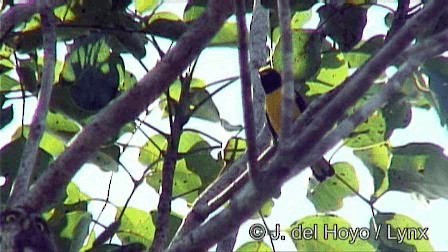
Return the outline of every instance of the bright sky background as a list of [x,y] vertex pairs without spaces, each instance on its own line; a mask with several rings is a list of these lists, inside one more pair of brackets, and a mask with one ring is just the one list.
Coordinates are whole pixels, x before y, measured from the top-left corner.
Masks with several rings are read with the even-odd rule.
[[[410,194],[398,192],[388,192],[374,206],[384,212],[392,212],[404,214],[410,216],[416,220],[424,227],[429,227],[430,240],[435,250],[448,250],[448,239],[446,239],[446,229],[448,222],[445,213],[448,208],[448,201],[440,199],[427,203]],[[311,171],[307,170],[284,185],[281,198],[275,200],[275,206],[270,216],[265,220],[272,229],[277,222],[283,230],[288,227],[295,221],[306,216],[315,214],[314,206],[306,198],[306,192]],[[425,111],[418,109],[413,109],[413,116],[411,124],[408,128],[396,130],[391,138],[391,146],[399,146],[411,142],[432,142],[448,149],[448,135],[446,129],[442,128],[434,110]],[[237,49],[213,48],[204,51],[201,55],[194,77],[204,79],[207,83],[239,74]],[[105,198],[111,173],[106,173],[87,163],[75,177],[74,181],[80,186],[81,190],[93,198]],[[213,97],[222,117],[234,124],[242,124],[242,109],[239,81]],[[353,227],[368,227],[371,216],[370,207],[356,196],[345,199],[343,208],[335,213],[349,221]],[[333,155],[331,162],[348,161],[355,167],[360,183],[360,193],[368,199],[374,190],[371,176],[362,163],[355,157],[350,149],[342,148]],[[131,181],[126,173],[122,169],[113,176],[110,200],[117,205],[122,206],[125,202],[132,189]],[[157,208],[158,196],[154,190],[144,183],[139,188],[131,201],[131,206],[146,210],[152,210]],[[233,135],[224,131],[220,125],[193,119],[186,127],[203,129],[224,142]],[[9,141],[10,137],[20,124],[21,106],[19,99],[14,105],[15,120],[1,131],[0,146],[5,145]],[[126,151],[121,159],[131,171],[135,177],[140,177],[143,167],[140,163],[132,161],[138,159],[138,151]],[[250,220],[241,226],[235,249],[244,243],[251,240],[248,235],[249,226],[262,220]],[[140,79],[145,73],[144,69],[129,55],[124,57],[126,68],[131,71]],[[379,33],[384,33],[385,27],[382,22],[368,22],[365,30],[364,39]],[[150,115],[147,120],[165,132],[169,132],[169,125],[159,120],[161,113],[154,105],[155,109]],[[167,10],[182,16],[185,4],[168,1],[160,10]],[[368,15],[369,19],[381,20],[387,13],[387,9],[376,7],[370,7]],[[147,45],[147,56],[143,60],[144,64],[149,68],[155,65],[157,58],[157,54],[151,47]],[[115,208],[108,206],[99,221],[104,224],[110,223],[114,220]],[[173,204],[173,211],[185,215],[189,210],[184,200],[175,200]],[[293,242],[288,240],[275,242],[276,251],[295,250]],[[27,99],[27,108],[25,122],[29,124],[36,99]],[[93,202],[88,207],[95,216],[103,206],[103,202]],[[142,144],[146,142],[146,138],[140,133],[133,138],[133,144]],[[58,46],[58,59],[63,60],[65,52],[64,46]],[[307,26],[315,27],[318,21],[315,16]],[[164,48],[168,48],[170,42],[159,40]],[[386,4],[393,6],[395,1],[387,1]],[[101,232],[102,228],[95,228],[96,234]],[[270,244],[267,238],[265,243]]]

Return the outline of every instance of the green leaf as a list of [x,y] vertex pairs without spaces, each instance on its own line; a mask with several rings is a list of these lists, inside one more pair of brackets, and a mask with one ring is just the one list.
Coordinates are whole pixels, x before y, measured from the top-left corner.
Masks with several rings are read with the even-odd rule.
[[378,50],[382,48],[384,43],[384,35],[376,35],[363,43],[357,48],[354,49],[350,51],[344,53],[345,58],[350,68],[357,68],[361,66],[374,55],[376,54]]
[[80,131],[80,127],[72,120],[61,114],[48,112],[46,120],[46,129],[53,132],[61,132],[70,133],[74,135]]
[[271,199],[269,200],[263,204],[262,208],[251,217],[251,219],[261,219],[260,212],[263,218],[269,217],[269,216],[272,212],[272,210],[274,206],[275,202]]
[[305,10],[307,11],[301,11],[295,12],[291,20],[291,29],[297,29],[302,28],[304,24],[311,20],[312,14],[313,13],[309,10]]
[[104,148],[102,148],[97,152],[95,154],[88,162],[94,164],[100,168],[102,170],[106,172],[112,171],[117,172],[119,167],[119,163],[118,162],[120,154],[120,148],[117,146],[112,145]]
[[[191,203],[198,197],[199,193],[199,189],[203,187],[200,177],[196,174],[191,171],[187,168],[186,159],[181,160],[177,161],[175,169],[173,185],[173,197],[178,197],[181,195],[187,202]],[[156,167],[151,172],[146,178],[146,182],[158,192],[160,192],[161,186],[163,169]]]
[[222,26],[220,30],[211,41],[208,46],[217,46],[232,47],[237,46],[238,38],[237,24],[233,22],[232,23],[228,22]]
[[[171,242],[182,222],[183,218],[181,215],[171,212],[169,218],[169,230],[168,237],[166,241],[165,248]],[[150,212],[151,216],[154,221],[154,225],[157,225],[157,218],[158,212],[154,210]]]
[[354,154],[361,159],[364,164],[368,169],[373,178],[375,192],[374,193],[374,197],[378,198],[380,196],[388,190],[389,185],[388,170],[391,163],[392,156],[390,148],[387,144],[380,144],[367,149],[354,150]]
[[16,89],[20,88],[20,83],[16,80],[12,78],[5,74],[1,74],[3,75],[0,75],[0,94],[3,94]]
[[[321,46],[321,42],[318,33],[312,30],[292,29],[293,55],[293,65],[294,77],[296,81],[304,81],[314,75],[318,70],[320,66],[321,62],[321,56],[320,52]],[[273,65],[275,69],[279,72],[281,72],[283,68],[282,55],[282,40],[280,39],[274,50],[273,57]]]
[[273,251],[271,247],[265,243],[261,241],[250,241],[252,242],[247,242],[240,246],[236,251],[239,252],[271,252]]
[[195,110],[192,116],[193,117],[201,119],[212,122],[220,122],[221,120],[220,115],[218,109],[213,101],[212,97],[208,91],[204,88],[192,88],[190,92],[191,96],[190,97],[190,110]]
[[[145,211],[134,208],[129,207],[125,209],[125,210],[117,236],[118,236],[122,243],[125,245],[133,243],[139,243],[143,244],[147,246],[151,245],[154,237],[155,227],[153,220],[150,214]],[[123,210],[121,206],[117,211],[116,220]]]
[[346,62],[342,53],[334,52],[323,54],[321,66],[318,73],[315,78],[311,80],[306,82],[306,90],[304,91],[306,96],[313,96],[323,94],[328,92],[338,86],[345,81],[348,76],[349,71],[348,66]]
[[1,129],[10,123],[13,119],[13,108],[12,104],[4,108],[2,108],[3,105],[6,100],[4,96],[5,95],[0,95],[0,129]]
[[385,140],[386,123],[382,113],[377,110],[374,114],[369,117],[367,121],[358,126],[349,136],[346,140],[345,144],[350,147],[355,148],[360,148],[370,146],[384,142]]
[[156,12],[149,20],[147,25],[144,29],[144,31],[155,36],[158,36],[173,40],[177,40],[183,33],[187,31],[188,25],[180,18],[174,14],[169,12]]
[[[301,219],[295,222],[289,227],[287,232],[289,233],[298,251],[375,251],[375,248],[367,241],[358,237],[348,236],[349,232],[361,232],[360,228],[352,228],[347,221],[339,217],[332,215],[320,215],[316,216],[309,216]],[[362,228],[364,230],[369,228]]]
[[149,10],[151,10],[158,6],[160,4],[160,0],[135,0],[135,8],[137,12],[141,14]]
[[155,135],[150,137],[150,138],[144,146],[140,149],[139,157],[138,161],[145,165],[154,165],[152,169],[161,169],[161,167],[156,167],[155,162],[159,163],[158,164],[157,166],[161,165],[161,163],[160,158],[161,160],[163,153],[160,151],[165,151],[168,143],[165,137],[161,135]]
[[[8,200],[13,183],[16,177],[26,140],[26,138],[19,136],[12,139],[7,145],[3,146],[0,150],[0,176],[4,176],[5,181],[1,188],[1,202],[5,205]],[[36,161],[36,168],[31,179],[32,184],[40,174],[48,167],[50,162],[53,160],[52,156],[47,153],[39,148]]]
[[448,159],[443,152],[443,148],[437,145],[429,143],[412,143],[404,146],[393,148],[392,153],[393,156],[389,170],[389,190],[395,190],[407,192],[415,192],[423,195],[429,199],[448,198],[448,187],[446,181],[448,181]]
[[412,108],[411,104],[407,101],[403,95],[394,95],[390,100],[390,102],[382,109],[382,113],[384,117],[386,124],[386,129],[385,138],[389,138],[392,134],[395,129],[400,128],[406,128],[409,124],[412,118]]
[[87,194],[83,193],[80,189],[75,183],[71,182],[70,182],[67,187],[66,191],[67,195],[65,200],[64,203],[66,205],[71,205],[76,204],[82,201],[87,201],[91,199]]
[[[194,112],[191,116],[201,119],[213,122],[220,122],[221,119],[219,113],[218,109],[214,103],[210,94],[206,89],[206,83],[202,80],[193,78],[191,82],[189,96],[185,99],[189,99],[188,102],[189,110]],[[170,86],[169,91],[170,97],[174,102],[178,103],[180,99],[181,92],[182,86],[179,80],[177,80]],[[166,118],[168,115],[168,104],[165,95],[162,95],[158,105],[163,112],[163,118]]]
[[204,13],[206,9],[205,7],[192,5],[187,5],[186,9],[184,12],[183,18],[185,22],[190,22],[196,20]]
[[[15,63],[11,60],[11,56],[13,52],[13,48],[10,47],[5,44],[2,43],[0,46],[0,76],[1,78],[2,74],[14,68]],[[0,78],[0,91],[2,90],[1,85],[2,87],[2,82]]]
[[247,146],[246,140],[238,137],[233,137],[228,140],[228,141],[224,149],[224,152],[223,159],[226,163],[227,164],[231,164],[246,152]]
[[[46,132],[44,132],[39,147],[54,157],[56,157],[62,154],[65,150],[65,145],[64,141],[63,141],[54,135],[50,133]],[[24,126],[23,129],[23,134],[26,139],[28,139],[30,128],[29,126]],[[22,127],[19,127],[16,131],[15,135],[19,135],[22,131]]]
[[422,234],[426,234],[425,228],[420,223],[409,217],[404,215],[392,213],[378,213],[373,217],[377,228],[376,230],[372,218],[371,223],[371,234],[378,234],[378,238],[373,241],[378,243],[378,247],[388,251],[434,251],[434,250],[429,240]]
[[[355,148],[360,148],[371,147],[375,145],[384,143],[386,140],[386,121],[381,110],[374,112],[366,121],[358,126],[345,140],[345,144],[350,147]],[[377,93],[381,89],[382,85],[375,85],[370,88],[366,95],[359,101],[357,103],[353,108],[349,110],[349,114],[363,106],[368,100],[372,96]]]
[[221,169],[222,165],[218,161],[214,159],[210,153],[211,147],[199,134],[189,131],[184,131],[181,137],[179,147],[179,153],[184,157],[185,163],[187,168],[195,174],[199,176],[201,180],[202,186],[201,190],[206,187],[215,180]]
[[120,92],[124,92],[129,90],[134,87],[137,83],[137,79],[134,74],[130,73],[132,72],[125,71],[121,74],[120,72],[120,83],[119,90]]
[[65,227],[61,230],[60,234],[60,238],[65,239],[63,240],[69,241],[69,250],[65,251],[80,251],[83,245],[85,239],[88,235],[89,231],[89,226],[92,220],[91,214],[87,212],[76,211],[67,213],[66,218],[66,223]]
[[335,173],[351,186],[351,189],[337,177],[333,176],[320,183],[316,185],[309,184],[307,198],[315,205],[316,211],[321,212],[335,211],[343,207],[343,198],[356,194],[352,190],[353,188],[357,192],[359,189],[359,185],[354,168],[348,163],[336,163],[332,165],[335,169]]

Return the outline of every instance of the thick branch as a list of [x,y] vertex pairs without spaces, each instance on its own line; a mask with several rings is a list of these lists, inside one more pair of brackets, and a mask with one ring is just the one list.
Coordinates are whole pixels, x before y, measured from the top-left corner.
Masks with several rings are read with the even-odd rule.
[[[14,29],[17,25],[30,19],[31,16],[39,11],[39,9],[33,0],[32,3],[26,4],[16,4],[11,8],[4,13],[0,15],[0,44],[8,33]],[[56,0],[52,1],[47,1],[51,3],[47,8],[51,9],[64,3],[66,1],[60,0]]]
[[233,10],[232,0],[211,0],[203,16],[181,37],[176,45],[165,56],[132,90],[113,101],[96,116],[92,123],[87,126],[71,145],[41,176],[25,199],[19,203],[42,211],[56,202],[71,179],[80,168],[98,149],[103,142],[118,132],[123,125],[137,117],[140,112],[145,110],[175,79],[197,56],[218,31]]
[[42,77],[42,83],[38,97],[37,105],[30,127],[28,139],[23,152],[19,168],[18,175],[15,181],[14,189],[10,198],[10,203],[13,204],[20,198],[24,196],[28,190],[30,182],[34,169],[41,139],[45,130],[45,122],[48,111],[52,88],[54,80],[54,70],[56,58],[56,32],[55,28],[56,18],[54,17],[52,8],[45,5],[45,1],[41,0],[38,5],[42,21],[42,28],[44,51],[44,65]]

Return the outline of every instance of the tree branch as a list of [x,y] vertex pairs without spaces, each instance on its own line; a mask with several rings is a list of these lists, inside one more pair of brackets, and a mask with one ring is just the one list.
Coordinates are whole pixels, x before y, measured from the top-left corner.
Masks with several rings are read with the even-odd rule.
[[[176,109],[176,115],[171,126],[171,132],[168,143],[166,154],[164,158],[162,174],[162,185],[159,200],[156,227],[153,242],[148,251],[162,251],[166,244],[169,232],[169,219],[171,211],[171,205],[173,185],[175,169],[178,157],[179,156],[178,149],[184,123],[182,112]],[[185,107],[185,102],[181,102],[184,100],[185,96],[184,88],[185,84],[183,84],[181,95],[180,107],[181,106]],[[167,111],[171,111],[170,106]],[[170,114],[171,119],[174,116]],[[187,95],[189,88],[188,84]],[[171,102],[167,101],[169,105]]]
[[256,136],[254,118],[254,112],[252,98],[252,87],[250,77],[249,65],[248,58],[249,58],[248,51],[248,34],[246,25],[245,12],[246,8],[245,1],[234,0],[235,4],[235,10],[237,21],[238,29],[239,59],[243,106],[243,113],[247,145],[248,161],[249,171],[252,177],[256,179],[257,169]]
[[56,31],[55,29],[56,19],[53,14],[53,10],[50,6],[46,6],[45,0],[38,1],[38,7],[42,21],[42,28],[44,51],[44,65],[42,77],[42,84],[39,92],[37,105],[30,127],[28,139],[23,151],[21,160],[13,191],[9,202],[14,205],[16,201],[27,193],[32,175],[34,170],[40,142],[42,138],[45,128],[46,117],[48,113],[50,99],[55,76],[56,46]]
[[289,0],[277,0],[278,8],[278,16],[281,30],[282,48],[282,62],[283,68],[282,75],[282,103],[281,128],[280,141],[281,141],[290,137],[292,123],[294,120],[294,112],[295,100],[294,81],[292,64],[293,62],[293,47],[292,43],[291,20],[291,13],[289,5]]
[[[30,19],[31,16],[39,11],[39,9],[33,0],[32,3],[22,4],[16,4],[4,13],[0,15],[0,43],[2,43],[7,34],[13,30],[17,25]],[[66,1],[62,0],[53,0],[47,2],[50,2],[47,8],[52,9],[62,4]]]
[[153,69],[139,81],[137,85],[127,93],[117,98],[95,116],[93,122],[86,126],[67,150],[53,162],[51,166],[41,175],[30,192],[20,201],[21,205],[32,207],[41,211],[49,208],[62,196],[64,189],[71,179],[80,168],[108,138],[118,132],[123,125],[137,117],[140,112],[145,110],[175,79],[197,56],[218,31],[233,10],[232,0],[211,0],[206,11],[186,33],[181,37],[177,43]]

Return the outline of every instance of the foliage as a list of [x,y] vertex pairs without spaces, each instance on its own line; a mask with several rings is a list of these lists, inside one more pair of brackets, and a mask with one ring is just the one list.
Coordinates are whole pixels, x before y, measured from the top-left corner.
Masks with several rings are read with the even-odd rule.
[[[54,10],[58,23],[57,36],[59,45],[66,44],[67,52],[64,62],[57,62],[56,75],[45,132],[41,140],[32,182],[60,156],[83,129],[105,107],[110,105],[136,85],[137,79],[123,59],[123,55],[131,55],[140,62],[146,57],[157,57],[148,53],[151,46],[164,55],[157,42],[164,39],[176,42],[206,10],[206,0],[188,2],[181,17],[169,12],[157,10],[161,1],[112,1],[74,0]],[[247,146],[240,127],[230,124],[220,113],[221,104],[215,104],[215,94],[233,82],[224,80],[213,85],[195,76],[194,64],[159,97],[157,109],[148,109],[146,114],[170,125],[170,132],[166,133],[147,120],[136,119],[123,127],[117,135],[111,137],[88,161],[105,172],[114,174],[127,167],[121,158],[131,145],[121,140],[142,131],[146,138],[146,142],[138,147],[138,158],[133,158],[143,166],[140,179],[129,175],[135,187],[128,199],[143,182],[159,194],[163,193],[167,166],[172,162],[173,168],[171,201],[181,199],[190,206],[200,197],[201,193],[245,153]],[[435,108],[443,126],[448,123],[448,58],[441,56],[429,60],[408,79],[403,88],[387,105],[379,109],[353,131],[343,142],[364,163],[371,175],[374,192],[365,201],[371,208],[384,195],[392,190],[416,194],[428,200],[447,198],[448,160],[441,147],[432,143],[410,143],[403,146],[392,146],[389,142],[395,130],[406,128],[410,123],[415,108]],[[363,41],[363,35],[367,22],[367,11],[374,4],[369,1],[348,1],[340,6],[299,0],[291,2],[292,18],[293,66],[296,89],[308,103],[336,89],[384,47],[387,34],[381,34]],[[333,164],[337,175],[322,182],[310,179],[306,195],[318,214],[299,219],[288,228],[289,234],[296,234],[298,227],[315,230],[317,239],[302,240],[291,237],[297,250],[321,250],[360,251],[387,250],[406,251],[410,250],[425,251],[434,249],[428,240],[407,239],[402,243],[391,242],[382,230],[378,239],[359,239],[355,241],[324,238],[323,230],[328,227],[376,233],[379,226],[391,227],[395,234],[405,227],[421,230],[423,226],[410,217],[396,213],[383,213],[378,211],[372,215],[370,227],[353,228],[348,221],[332,213],[344,207],[344,198],[359,197],[360,182],[357,177],[361,168],[347,161]],[[112,205],[116,211],[113,225],[101,224],[98,216],[92,216],[87,206],[95,200],[80,191],[73,182],[66,187],[65,200],[44,215],[55,235],[60,251],[137,251],[152,246],[161,209],[148,212],[124,204],[116,206],[109,198],[105,199],[104,208]],[[0,131],[12,124],[14,118],[22,117],[11,104],[20,95],[37,97],[42,79],[42,29],[39,15],[35,15],[0,40]],[[17,172],[26,140],[29,136],[29,124],[17,128],[13,137],[0,150],[0,176],[6,180],[1,188],[1,204],[7,203]],[[261,0],[262,5],[271,10],[271,64],[277,70],[283,70],[282,42],[276,17],[277,1]],[[224,47],[234,49],[238,47],[238,32],[236,23],[227,21],[209,44],[208,48]],[[218,139],[201,128],[188,129],[186,125],[197,120],[204,124],[217,124],[232,137],[227,140]],[[345,113],[351,115],[382,89],[387,79],[383,75],[361,100]],[[185,217],[172,211],[169,215],[169,231],[167,244],[172,240]],[[250,241],[239,247],[236,251],[272,251],[272,247],[261,241]],[[252,218],[268,217],[275,208],[275,200],[270,200]],[[424,31],[426,37],[445,29],[446,14],[438,22],[435,29]],[[317,28],[303,28],[316,9],[320,22]],[[97,224],[104,227],[104,233],[97,236],[90,226]],[[253,1],[247,1],[248,13],[252,12]],[[1,7],[4,11],[11,1],[3,1]],[[106,244],[112,237],[121,244]],[[175,160],[169,160],[173,151]]]

